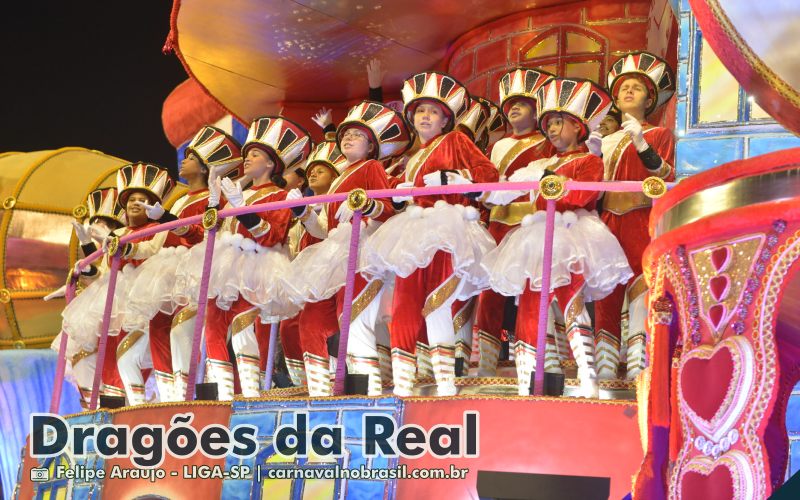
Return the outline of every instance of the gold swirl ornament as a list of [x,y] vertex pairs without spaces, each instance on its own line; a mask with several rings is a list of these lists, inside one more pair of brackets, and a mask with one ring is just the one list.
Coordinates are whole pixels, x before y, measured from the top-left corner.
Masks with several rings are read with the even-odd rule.
[[72,213],[73,217],[80,220],[81,219],[85,218],[88,213],[88,208],[84,205],[78,205],[73,208]]
[[202,221],[203,228],[207,231],[216,226],[218,222],[218,212],[216,208],[210,208],[205,211]]
[[648,197],[652,199],[656,199],[665,195],[667,191],[667,187],[665,181],[659,177],[651,176],[642,181],[642,192]]
[[369,199],[365,190],[360,188],[353,190],[349,192],[347,199],[348,206],[352,211],[356,211],[363,210],[367,205]]
[[1,288],[3,289],[0,289],[0,303],[5,304],[9,303],[11,300],[11,294],[9,290],[5,288]]
[[2,207],[7,210],[11,209],[15,206],[16,202],[16,198],[12,196],[6,197],[3,201]]
[[565,186],[566,182],[566,178],[556,175],[549,175],[540,180],[539,189],[541,195],[544,199],[551,200],[558,200],[564,195],[566,190]]
[[107,254],[112,256],[116,254],[119,248],[120,241],[118,236],[112,235],[108,237],[106,246]]

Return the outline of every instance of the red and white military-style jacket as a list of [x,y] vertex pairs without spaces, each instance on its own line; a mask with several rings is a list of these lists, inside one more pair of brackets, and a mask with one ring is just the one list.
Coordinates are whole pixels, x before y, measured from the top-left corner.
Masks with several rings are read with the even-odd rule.
[[[499,177],[498,170],[492,163],[466,135],[458,130],[437,136],[422,146],[408,161],[405,168],[405,182],[413,182],[414,187],[425,187],[424,179],[425,175],[443,170],[453,170],[476,183],[496,182]],[[414,203],[423,207],[431,207],[440,199],[452,204],[472,205],[471,200],[461,194],[451,195],[415,196]]]
[[[661,168],[657,171],[648,170],[643,164],[635,147],[630,137],[621,129],[603,138],[602,145],[604,168],[603,179],[607,181],[640,181],[652,176],[657,176],[667,181],[673,181],[675,177],[674,158],[675,140],[672,132],[662,127],[657,127],[644,123],[643,128],[643,134],[644,138],[662,160]],[[651,207],[651,200],[642,193],[606,193],[603,202],[603,210],[617,215],[621,215],[639,209]]]
[[[253,227],[248,228],[235,217],[226,218],[223,224],[223,230],[233,233],[238,233],[264,247],[270,247],[286,243],[288,239],[288,233],[293,215],[289,208],[254,213],[261,221]],[[252,187],[244,191],[244,199],[247,206],[282,201],[286,199],[287,192],[269,181],[268,183]]]
[[[535,131],[524,135],[514,135],[501,139],[493,145],[491,152],[491,161],[497,167],[500,179],[506,179],[518,170],[537,160],[553,156],[556,152],[551,143],[544,138],[539,132]],[[520,223],[523,217],[535,210],[527,195],[523,195],[509,205],[490,207],[489,224],[488,229],[498,244],[509,231]]]

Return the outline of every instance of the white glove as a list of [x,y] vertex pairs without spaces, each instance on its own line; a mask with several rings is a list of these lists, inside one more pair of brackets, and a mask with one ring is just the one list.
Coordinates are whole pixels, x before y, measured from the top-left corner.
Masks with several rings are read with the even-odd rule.
[[327,108],[323,107],[312,117],[312,121],[314,121],[320,128],[325,129],[326,126],[332,124],[332,110]]
[[216,169],[212,167],[209,172],[208,187],[209,189],[208,206],[213,207],[218,207],[220,203],[220,185],[219,183],[220,179]]
[[53,299],[56,298],[60,298],[65,296],[66,290],[66,285],[62,285],[60,288],[49,294],[44,297],[43,298],[44,301],[48,301]]
[[234,183],[230,178],[226,178],[218,182],[220,189],[231,206],[238,208],[245,205],[243,193],[241,187],[238,183]]
[[[545,168],[552,165],[550,163],[537,160],[537,161],[529,163],[526,167],[520,169],[513,173],[508,179],[509,182],[532,182],[541,180],[541,179],[545,172]],[[557,160],[559,158],[553,157]]]
[[151,205],[144,202],[137,202],[139,206],[143,208],[147,215],[148,219],[153,220],[158,220],[165,214],[165,210],[158,201],[153,205]]
[[[82,268],[80,266],[80,262],[76,262],[75,266],[74,266],[71,274],[74,275],[78,275],[84,273],[82,272],[87,272],[91,269],[91,265],[88,265]],[[103,249],[105,250],[105,246]]]
[[289,200],[298,200],[303,198],[303,194],[302,193],[298,188],[294,188],[287,193],[286,199]]
[[92,243],[92,239],[85,226],[76,221],[71,221],[74,228],[76,236],[78,239],[81,245],[86,245]]
[[641,123],[638,120],[627,113],[624,114],[624,119],[621,126],[625,133],[630,136],[632,142],[638,152],[644,152],[649,146],[643,136],[643,131]]
[[93,224],[89,226],[88,232],[91,238],[98,242],[101,242],[109,236],[111,231],[103,225]]
[[353,213],[348,204],[346,200],[341,203],[335,215],[340,223],[344,223],[348,222],[352,219]]
[[602,157],[602,135],[599,131],[595,130],[589,136],[585,142],[588,149],[590,153],[598,157]]
[[438,171],[423,175],[423,181],[426,186],[442,186],[441,179],[441,175],[439,171]]
[[472,184],[472,181],[468,179],[461,174],[460,173],[448,172],[446,175],[448,185],[459,185]]
[[488,205],[507,205],[509,204],[519,197],[525,194],[527,191],[512,190],[510,191],[494,191],[489,194],[486,198],[484,202]]
[[[398,203],[409,202],[413,200],[413,196],[393,196],[392,198],[393,202]],[[413,188],[414,186],[413,182],[404,182],[397,185],[395,189],[402,189]]]

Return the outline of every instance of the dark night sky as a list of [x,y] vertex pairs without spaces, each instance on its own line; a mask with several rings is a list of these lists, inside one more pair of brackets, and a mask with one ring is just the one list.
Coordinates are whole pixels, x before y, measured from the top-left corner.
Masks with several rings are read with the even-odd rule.
[[45,0],[40,2],[5,2],[0,22],[0,86],[2,126],[0,136],[0,151],[30,151],[68,146],[81,146],[98,150],[133,161],[144,160],[158,163],[175,171],[175,151],[165,137],[161,122],[161,110],[164,99],[187,76],[176,56],[162,54],[161,49],[168,33],[172,2],[168,0],[118,1],[82,1],[70,2]]

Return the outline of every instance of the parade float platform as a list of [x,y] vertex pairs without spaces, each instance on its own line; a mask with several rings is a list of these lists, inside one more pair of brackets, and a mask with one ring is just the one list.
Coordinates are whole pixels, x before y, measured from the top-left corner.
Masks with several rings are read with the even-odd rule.
[[[128,458],[102,458],[93,453],[78,459],[66,454],[41,460],[30,457],[26,446],[18,473],[14,498],[157,498],[183,499],[240,498],[452,498],[478,498],[478,471],[493,471],[584,476],[610,478],[610,498],[621,498],[630,491],[633,477],[643,458],[635,402],[545,397],[526,397],[479,394],[440,398],[353,397],[315,398],[291,397],[284,391],[273,391],[258,399],[239,399],[229,402],[201,401],[190,403],[168,403],[80,413],[65,418],[70,425],[91,424],[163,425],[168,428],[175,413],[194,413],[193,427],[199,430],[212,423],[234,427],[246,423],[257,427],[258,452],[253,459],[207,458],[199,453],[181,461],[167,454],[162,466],[166,477],[153,482],[145,478],[64,479],[38,483],[30,480],[31,468],[43,467],[53,471],[59,464],[74,468],[77,464],[93,471],[131,468],[132,464]],[[363,414],[380,414],[393,417],[398,425],[416,424],[426,430],[438,425],[463,425],[466,412],[478,412],[478,457],[437,458],[428,452],[417,458],[364,456]],[[285,456],[274,452],[274,434],[279,425],[294,424],[299,413],[308,413],[309,429],[319,425],[342,425],[345,450],[342,458]],[[403,469],[408,472],[425,469],[468,469],[462,479],[265,479],[267,469],[334,469],[338,463],[340,468]],[[217,466],[230,473],[242,465],[261,469],[261,476],[245,479],[212,477],[184,479],[185,466]]]

